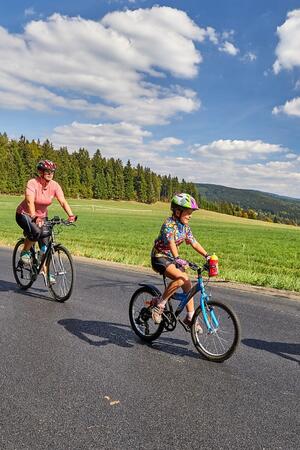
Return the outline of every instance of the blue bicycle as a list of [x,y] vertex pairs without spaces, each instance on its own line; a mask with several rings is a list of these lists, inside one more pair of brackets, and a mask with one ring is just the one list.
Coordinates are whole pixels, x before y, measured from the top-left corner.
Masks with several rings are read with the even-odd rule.
[[[162,321],[156,325],[152,319],[153,298],[161,295],[160,290],[155,286],[151,284],[140,283],[140,288],[135,291],[130,301],[129,310],[129,316],[131,325],[134,332],[143,340],[147,342],[151,342],[158,338],[163,332],[172,332],[176,327],[178,322],[183,326],[186,331],[191,332],[192,340],[198,352],[209,360],[217,362],[222,362],[231,357],[237,348],[240,340],[240,326],[238,318],[231,308],[221,302],[212,300],[210,295],[206,291],[202,275],[203,271],[208,271],[208,267],[207,262],[202,268],[192,262],[187,261],[190,268],[197,272],[197,281],[188,293],[180,293],[176,292],[168,301],[162,316]],[[179,316],[190,299],[195,296],[200,291],[199,305],[196,309],[192,321],[191,329],[187,327],[180,318]],[[177,308],[173,307],[172,300],[180,301]],[[166,280],[164,276],[164,286],[166,287]]]

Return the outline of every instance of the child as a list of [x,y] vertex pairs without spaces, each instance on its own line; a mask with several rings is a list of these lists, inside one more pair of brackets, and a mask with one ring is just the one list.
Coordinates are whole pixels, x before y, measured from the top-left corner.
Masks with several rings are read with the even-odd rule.
[[[172,280],[161,297],[156,298],[156,305],[152,311],[152,318],[156,324],[161,323],[163,310],[168,300],[176,291],[181,286],[184,292],[188,292],[191,288],[191,282],[188,276],[185,272],[186,261],[178,257],[178,247],[184,241],[192,246],[194,250],[207,259],[209,256],[203,247],[196,241],[188,224],[193,211],[199,209],[195,199],[190,195],[185,193],[175,194],[171,201],[172,216],[166,219],[161,228],[158,238],[155,240],[151,255],[152,268],[157,272],[164,275]],[[187,303],[187,314],[183,322],[190,328],[194,310],[194,303],[193,298]],[[200,324],[196,324],[196,329],[198,326],[200,332]]]

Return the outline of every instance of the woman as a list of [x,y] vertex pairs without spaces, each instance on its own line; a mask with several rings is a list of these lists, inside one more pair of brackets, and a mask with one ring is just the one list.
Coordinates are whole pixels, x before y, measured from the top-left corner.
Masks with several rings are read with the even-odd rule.
[[49,160],[42,160],[37,164],[38,177],[29,180],[26,187],[25,198],[18,206],[16,212],[16,222],[24,231],[26,237],[23,249],[20,256],[22,262],[26,265],[30,264],[31,260],[31,254],[30,249],[34,242],[39,240],[44,222],[47,216],[48,208],[52,203],[53,198],[56,198],[67,214],[69,222],[74,222],[77,218],[73,213],[68,203],[65,198],[61,187],[53,178],[57,165]]

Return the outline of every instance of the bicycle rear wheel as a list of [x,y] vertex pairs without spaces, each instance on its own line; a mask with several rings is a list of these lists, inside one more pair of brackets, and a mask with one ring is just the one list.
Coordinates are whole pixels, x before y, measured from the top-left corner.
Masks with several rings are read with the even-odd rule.
[[20,258],[21,251],[22,251],[25,239],[21,238],[16,244],[13,253],[12,261],[13,271],[14,277],[19,287],[24,290],[30,288],[35,280],[32,263],[28,265],[24,265]]
[[143,286],[136,291],[133,295],[130,301],[129,308],[129,315],[130,321],[132,328],[136,335],[146,342],[150,342],[158,338],[161,334],[164,328],[163,320],[160,324],[156,324],[152,319],[152,316],[150,304],[152,299],[157,296],[157,292],[152,288],[147,286]]
[[68,250],[64,246],[60,245],[56,245],[51,252],[47,261],[47,277],[48,287],[52,295],[56,301],[60,302],[64,302],[69,299],[72,293],[73,288],[74,284],[75,274],[73,262],[72,257]]
[[[237,317],[233,311],[226,305],[218,301],[207,301],[206,308],[207,319],[211,329],[208,329],[203,317],[201,307],[198,307],[194,315],[191,329],[192,339],[197,351],[209,360],[217,362],[222,362],[229,358],[234,352],[239,344],[240,336],[240,325]],[[202,330],[196,332],[196,325],[197,321],[201,326]]]

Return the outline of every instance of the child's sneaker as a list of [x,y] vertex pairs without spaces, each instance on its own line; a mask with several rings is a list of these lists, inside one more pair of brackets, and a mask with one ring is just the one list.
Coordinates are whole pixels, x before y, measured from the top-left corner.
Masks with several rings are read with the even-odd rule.
[[29,266],[30,264],[32,259],[31,257],[31,253],[30,251],[26,251],[22,250],[20,254],[20,261],[24,264],[22,265]]
[[152,318],[155,323],[156,324],[160,324],[162,320],[162,316],[164,309],[164,308],[159,306],[155,306],[152,310]]
[[[184,324],[190,329],[191,329],[192,321],[193,320],[191,320],[186,316],[184,320],[183,321]],[[203,332],[202,328],[197,318],[196,324],[195,331],[198,333],[202,334]]]

